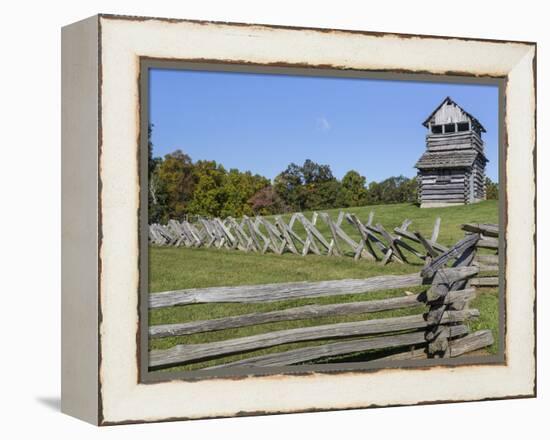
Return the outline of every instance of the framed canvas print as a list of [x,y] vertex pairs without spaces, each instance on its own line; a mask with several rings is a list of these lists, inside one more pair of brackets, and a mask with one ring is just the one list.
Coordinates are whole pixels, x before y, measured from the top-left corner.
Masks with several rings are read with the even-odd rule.
[[536,395],[535,300],[535,177],[536,47],[533,43],[101,15],[62,28],[62,411],[97,425],[527,397]]

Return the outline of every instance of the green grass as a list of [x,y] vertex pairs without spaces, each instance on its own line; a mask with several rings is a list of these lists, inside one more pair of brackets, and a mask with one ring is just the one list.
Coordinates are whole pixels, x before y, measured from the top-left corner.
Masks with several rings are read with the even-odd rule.
[[304,257],[288,253],[281,255],[270,253],[262,254],[253,252],[247,253],[236,250],[195,248],[165,248],[151,247],[150,252],[150,292],[159,292],[177,289],[217,286],[231,286],[299,281],[315,281],[350,278],[364,278],[386,274],[402,274],[418,272],[421,266],[392,263],[382,267],[379,263],[364,260],[355,261],[349,257],[333,257],[310,255]]
[[[367,278],[379,275],[402,274],[418,272],[422,265],[422,260],[411,258],[411,264],[390,263],[385,266],[362,259],[357,262],[348,256],[336,257],[318,256],[310,254],[304,257],[287,253],[280,255],[272,254],[246,253],[239,250],[171,248],[151,247],[149,255],[150,292],[213,286],[231,286],[299,281],[317,281],[350,278]],[[442,221],[438,242],[449,247],[465,236],[459,225],[466,222],[498,223],[498,201],[485,201],[478,204],[443,208],[422,209],[412,204],[400,204],[350,208],[343,210],[355,213],[361,221],[366,222],[370,211],[374,211],[374,223],[380,223],[390,232],[407,218],[412,221],[409,231],[419,231],[429,238],[436,217],[441,217]],[[255,312],[264,312],[311,304],[325,304],[376,299],[404,295],[404,289],[361,294],[287,301],[259,304],[201,304],[152,310],[150,314],[150,324],[154,325],[216,318]],[[420,313],[422,308],[365,314],[273,323],[197,334],[186,336],[151,340],[150,349],[165,349],[177,344],[200,343],[216,341],[278,330],[333,323]],[[482,318],[472,323],[472,329],[490,328],[497,340],[498,322],[498,292],[482,296],[476,299]],[[326,343],[327,340],[290,344],[233,356],[227,356],[221,359],[181,366],[170,369],[175,371],[190,370],[249,357],[301,347]],[[325,359],[321,362],[366,360],[373,356],[372,352]],[[341,227],[353,238],[360,238],[352,226],[344,222]],[[328,229],[322,220],[318,218],[317,227],[328,238]],[[297,222],[293,228],[299,236],[306,235]],[[335,220],[339,210],[327,211]],[[408,290],[419,292],[421,288]],[[493,346],[491,352],[499,350]]]
[[491,346],[486,349],[489,354],[497,354],[499,350],[499,292],[498,288],[478,288],[476,298],[470,302],[470,307],[478,309],[480,313],[480,317],[469,322],[471,333],[480,330],[491,330],[495,341]]

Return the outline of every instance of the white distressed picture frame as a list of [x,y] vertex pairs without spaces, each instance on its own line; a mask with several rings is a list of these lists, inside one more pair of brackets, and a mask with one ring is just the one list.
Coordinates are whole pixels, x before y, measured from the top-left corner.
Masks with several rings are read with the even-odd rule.
[[[62,203],[63,238],[62,251],[62,411],[97,425],[305,411],[524,397],[536,395],[535,318],[535,251],[536,47],[533,43],[480,40],[281,27],[99,15],[63,28]],[[139,185],[140,152],[139,84],[140,60],[144,58],[166,60],[343,69],[505,78],[505,201],[505,216],[506,270],[505,363],[498,365],[465,365],[383,369],[375,371],[271,375],[186,381],[178,380],[144,383],[140,380],[139,303],[140,260],[139,231],[140,190]]]

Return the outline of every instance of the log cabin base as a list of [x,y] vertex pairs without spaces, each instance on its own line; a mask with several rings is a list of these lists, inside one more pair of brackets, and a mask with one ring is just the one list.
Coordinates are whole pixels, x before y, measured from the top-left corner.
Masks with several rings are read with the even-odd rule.
[[453,206],[464,205],[464,203],[462,202],[422,202],[420,206],[422,208],[435,208],[448,207]]

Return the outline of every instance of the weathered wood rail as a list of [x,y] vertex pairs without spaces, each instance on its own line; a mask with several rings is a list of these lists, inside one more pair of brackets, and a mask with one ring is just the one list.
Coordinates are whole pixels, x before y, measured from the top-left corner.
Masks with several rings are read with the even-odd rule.
[[[417,332],[350,341],[330,343],[324,345],[291,350],[284,352],[265,355],[233,362],[222,365],[216,365],[205,369],[214,369],[231,366],[232,367],[270,367],[285,366],[332,356],[349,354],[377,349],[387,349],[408,346],[413,346],[425,343],[425,331]],[[450,327],[449,337],[454,337],[467,334],[468,330],[464,324]]]
[[[427,328],[429,324],[425,320],[424,315],[413,315],[396,318],[376,319],[356,322],[307,327],[266,333],[229,340],[199,344],[181,344],[169,349],[150,352],[150,366],[155,367],[159,365],[166,366],[217,357],[229,354],[238,353],[290,343],[333,338],[363,336],[375,334]],[[477,310],[467,310],[468,311],[445,312],[440,320],[441,324],[464,321],[479,314]]]
[[[386,276],[363,279],[273,284],[265,285],[192,289],[150,294],[150,305],[152,309],[204,303],[258,303],[305,298],[315,298],[426,285],[426,290],[418,294],[407,292],[397,297],[331,304],[315,304],[266,312],[258,312],[207,320],[150,326],[149,333],[151,339],[182,336],[269,323],[316,318],[343,317],[402,309],[411,309],[408,315],[393,317],[383,317],[265,332],[249,336],[213,342],[177,344],[167,349],[150,351],[149,360],[151,369],[160,369],[212,360],[222,362],[207,368],[284,366],[308,362],[320,362],[335,356],[377,353],[373,359],[367,358],[371,362],[440,357],[457,357],[493,344],[494,340],[490,331],[484,330],[469,334],[468,321],[479,316],[479,311],[468,306],[477,293],[473,281],[479,279],[480,267],[478,262],[495,263],[494,255],[476,255],[479,243],[486,239],[483,229],[469,225],[463,229],[469,233],[454,246],[442,252],[428,254],[422,272],[410,275]],[[254,355],[254,351],[307,342],[305,347],[293,348],[268,354]],[[241,359],[223,362],[226,356],[246,356]],[[403,352],[383,355],[389,349]],[[427,240],[420,235],[419,241]]]
[[243,286],[199,288],[150,294],[150,308],[156,308],[187,304],[231,302],[243,303],[268,302],[292,299],[301,299],[311,297],[319,297],[360,293],[382,290],[402,288],[421,285],[423,280],[418,273],[407,275],[397,275],[381,276],[364,279],[349,279],[314,282],[301,282]]
[[[449,250],[438,242],[441,219],[437,218],[430,238],[425,238],[418,231],[411,232],[409,228],[412,222],[406,218],[401,225],[390,232],[380,224],[374,224],[374,214],[372,210],[365,224],[354,214],[340,211],[336,219],[331,218],[327,213],[313,213],[310,220],[302,213],[293,213],[287,223],[281,215],[269,218],[258,216],[253,219],[244,215],[240,221],[232,217],[224,219],[198,217],[196,222],[170,220],[166,225],[154,224],[149,225],[149,240],[151,244],[161,246],[221,248],[260,253],[273,252],[280,255],[286,252],[304,256],[308,254],[335,256],[350,255],[356,260],[363,258],[385,264],[392,260],[398,263],[407,263],[410,254],[422,261]],[[357,237],[353,238],[342,228],[344,220],[349,224]],[[324,234],[319,228],[319,220],[326,226]]]
[[[158,338],[176,336],[248,326],[274,322],[326,317],[342,316],[417,307],[425,304],[425,293],[415,295],[408,295],[400,297],[377,300],[325,305],[310,305],[294,308],[261,313],[254,313],[215,319],[173,324],[158,325],[150,327],[149,334],[151,338]],[[453,292],[449,296],[448,301],[467,301],[474,297],[475,289],[471,288]]]
[[492,253],[476,253],[472,264],[478,267],[480,272],[479,276],[471,280],[471,285],[477,287],[495,287],[499,286],[500,261],[499,250],[499,227],[495,224],[484,224],[470,223],[462,225],[462,229],[469,235],[479,234],[480,238],[476,244],[476,249],[483,249],[487,252]]

